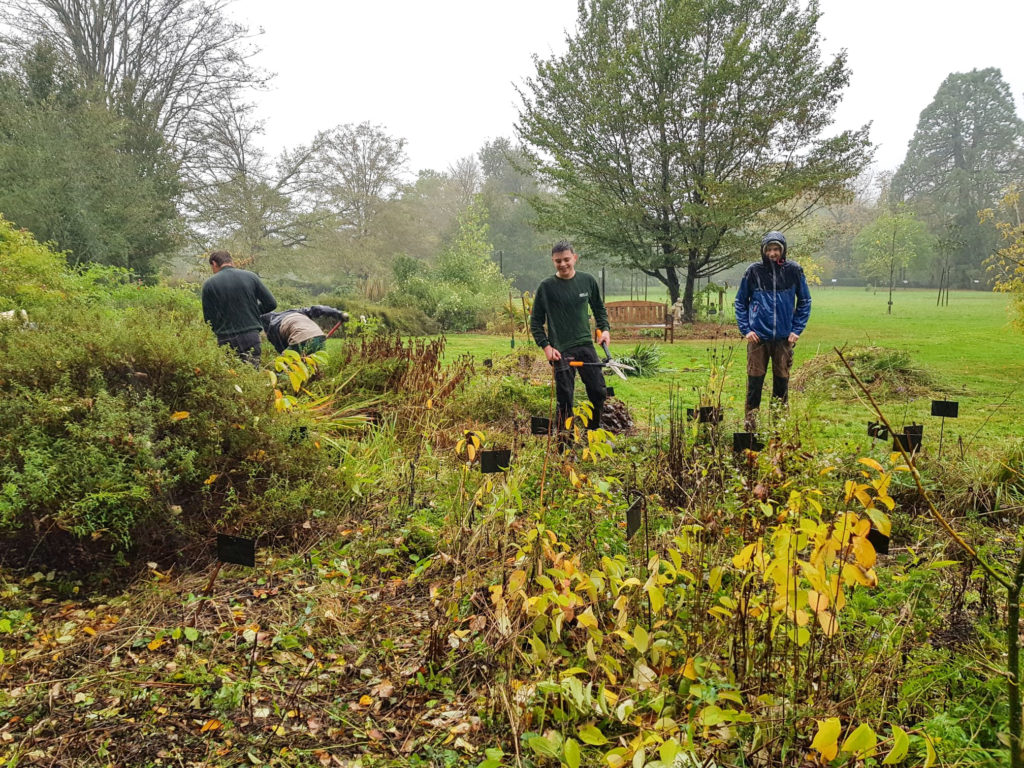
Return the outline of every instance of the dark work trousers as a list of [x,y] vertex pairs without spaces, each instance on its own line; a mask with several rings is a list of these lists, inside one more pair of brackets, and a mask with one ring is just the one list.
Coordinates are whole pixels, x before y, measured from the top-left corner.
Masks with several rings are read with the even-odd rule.
[[[593,413],[588,428],[595,429],[599,427],[603,405],[607,395],[603,373],[596,351],[592,345],[567,349],[562,352],[562,360],[555,362],[556,397],[558,406],[558,429],[564,429],[566,420],[572,415],[574,399],[575,376],[577,371],[585,386],[587,395],[593,406]],[[570,360],[592,364],[573,368],[569,364]]]
[[747,357],[747,368],[748,380],[746,400],[746,408],[748,412],[759,408],[761,401],[763,384],[770,360],[773,376],[773,397],[784,402],[788,399],[788,382],[793,359],[794,345],[786,339],[748,342]]
[[222,346],[226,345],[235,350],[242,359],[254,367],[259,367],[261,351],[261,340],[259,331],[253,331],[232,336],[218,337],[218,344]]

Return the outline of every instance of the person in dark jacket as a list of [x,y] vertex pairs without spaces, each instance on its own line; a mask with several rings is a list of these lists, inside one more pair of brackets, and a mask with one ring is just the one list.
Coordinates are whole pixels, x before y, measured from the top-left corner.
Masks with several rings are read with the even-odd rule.
[[326,335],[314,318],[325,317],[342,322],[347,321],[349,317],[348,313],[323,305],[315,305],[310,307],[276,312],[268,312],[261,316],[262,325],[268,339],[279,354],[290,348],[302,355],[309,355],[324,348],[326,341]]
[[761,262],[750,265],[743,276],[735,298],[735,313],[739,330],[747,341],[747,378],[745,426],[749,432],[756,428],[756,414],[761,402],[763,385],[770,359],[773,373],[773,397],[782,402],[787,402],[789,377],[794,347],[810,317],[811,299],[803,271],[796,263],[787,261],[787,242],[782,232],[774,231],[765,234],[761,244]]
[[[535,294],[530,322],[531,331],[537,345],[542,348],[549,363],[555,366],[555,372],[558,426],[562,429],[573,411],[575,376],[578,369],[594,411],[587,428],[594,429],[600,426],[601,413],[607,393],[599,360],[591,336],[588,310],[593,312],[596,325],[600,332],[599,341],[606,344],[610,341],[608,318],[596,279],[587,273],[576,272],[575,267],[578,257],[568,241],[559,241],[552,249],[552,259],[557,274],[542,281]],[[587,363],[579,368],[569,367],[570,360]]]
[[260,333],[262,326],[260,315],[275,310],[277,305],[275,298],[255,274],[235,267],[229,251],[215,251],[210,253],[208,260],[214,274],[203,283],[201,295],[204,320],[210,325],[218,340],[218,344],[230,346],[247,362],[258,368],[261,350]]

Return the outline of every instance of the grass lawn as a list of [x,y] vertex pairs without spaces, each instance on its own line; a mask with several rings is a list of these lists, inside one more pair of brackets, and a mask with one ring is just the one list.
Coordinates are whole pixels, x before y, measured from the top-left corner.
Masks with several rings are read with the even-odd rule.
[[[795,351],[794,373],[816,354],[834,356],[833,347],[875,346],[907,351],[912,365],[930,373],[934,383],[929,393],[916,396],[890,396],[881,403],[894,426],[915,422],[925,424],[926,444],[937,447],[939,420],[930,416],[930,399],[946,397],[960,402],[960,419],[945,421],[946,446],[960,439],[981,444],[1019,436],[1024,430],[1020,384],[1024,378],[1024,354],[1019,333],[1009,324],[1007,295],[973,291],[951,292],[949,306],[937,308],[934,290],[898,290],[894,296],[893,315],[886,314],[887,292],[855,288],[820,288],[814,290],[811,320]],[[625,401],[639,420],[649,423],[667,411],[670,392],[677,388],[684,402],[696,404],[699,388],[707,389],[712,367],[726,361],[723,395],[727,431],[740,428],[745,382],[745,345],[729,320],[720,339],[659,343],[668,371],[652,378],[615,380],[616,397]],[[868,444],[865,423],[872,414],[849,385],[839,380],[833,385],[791,394],[792,411],[823,438]],[[510,354],[542,355],[530,339],[518,334],[512,350],[509,337],[459,333],[448,338],[448,356],[468,352],[480,359]],[[617,339],[612,329],[613,353],[624,356],[637,342],[633,339]]]

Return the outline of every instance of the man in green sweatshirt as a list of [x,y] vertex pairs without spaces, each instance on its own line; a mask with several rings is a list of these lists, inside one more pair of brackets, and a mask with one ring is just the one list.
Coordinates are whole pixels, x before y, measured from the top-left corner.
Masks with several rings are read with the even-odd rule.
[[254,273],[235,268],[229,251],[214,251],[209,254],[209,263],[214,274],[203,283],[201,295],[204,320],[209,324],[217,337],[218,344],[230,346],[247,362],[256,368],[259,364],[261,350],[260,331],[264,328],[259,315],[275,310],[277,305],[275,298]]
[[[607,395],[602,370],[591,336],[588,309],[593,314],[601,343],[607,344],[610,340],[607,315],[597,282],[593,276],[574,270],[578,257],[569,242],[562,240],[552,248],[552,260],[557,274],[542,281],[536,292],[531,315],[531,331],[537,345],[543,349],[547,359],[555,368],[556,394],[558,406],[558,423],[560,430],[573,412],[575,373],[579,371],[594,413],[587,428],[599,428],[602,408]],[[586,363],[579,367],[570,367],[569,362]]]

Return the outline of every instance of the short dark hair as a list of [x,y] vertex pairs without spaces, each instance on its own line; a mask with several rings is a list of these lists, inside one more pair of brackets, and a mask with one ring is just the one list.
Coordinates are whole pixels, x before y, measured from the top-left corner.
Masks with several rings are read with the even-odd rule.
[[559,240],[553,247],[551,252],[552,256],[559,253],[567,251],[574,252],[572,244],[567,240]]
[[210,253],[208,259],[210,265],[215,265],[219,267],[222,267],[227,264],[233,264],[230,252],[225,250],[218,250]]

